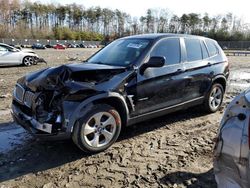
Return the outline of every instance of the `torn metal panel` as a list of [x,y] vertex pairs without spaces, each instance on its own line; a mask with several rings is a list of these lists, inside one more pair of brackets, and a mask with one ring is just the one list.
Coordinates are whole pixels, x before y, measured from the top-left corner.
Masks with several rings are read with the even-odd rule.
[[230,187],[239,187],[246,188],[250,187],[249,168],[249,122],[250,114],[249,91],[247,91],[242,93],[233,100],[228,106],[224,113],[223,119],[222,119],[215,148],[214,157],[214,170],[217,183],[219,188]]
[[[78,113],[82,115],[81,111],[76,111],[84,100],[93,96],[108,96],[111,91],[115,91],[122,94],[121,97],[126,96],[124,85],[133,74],[134,70],[127,70],[123,67],[104,65],[98,65],[85,63],[83,64],[74,64],[64,65],[57,67],[47,68],[30,74],[19,79],[15,93],[21,86],[24,96],[28,93],[34,97],[29,103],[32,108],[32,113],[30,113],[38,122],[40,126],[33,127],[39,130],[42,130],[42,124],[45,127],[51,127],[46,125],[54,124],[48,132],[56,132],[59,130],[65,130],[69,131],[74,124],[69,122],[74,116],[73,122],[80,118],[72,113]],[[17,100],[18,103],[24,103],[24,101]],[[14,100],[18,99],[15,94],[14,96]],[[98,98],[99,97],[94,97],[93,100]],[[67,127],[70,123],[71,127]],[[81,108],[84,108],[83,104]],[[91,101],[86,100],[90,103]]]

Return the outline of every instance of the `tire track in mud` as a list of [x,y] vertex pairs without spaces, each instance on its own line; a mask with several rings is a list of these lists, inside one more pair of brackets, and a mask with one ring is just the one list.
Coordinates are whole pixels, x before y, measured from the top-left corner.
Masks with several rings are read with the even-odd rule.
[[[207,187],[203,182],[210,181],[214,182],[212,175],[200,176],[201,173],[205,173],[212,168],[211,161],[211,157],[213,145],[212,141],[215,136],[218,125],[218,113],[200,117],[199,112],[195,111],[193,112],[184,112],[181,114],[173,114],[151,121],[127,128],[122,134],[119,141],[106,151],[95,155],[87,156],[80,156],[73,160],[66,163],[50,169],[40,170],[31,174],[25,173],[20,177],[15,180],[10,180],[6,182],[2,182],[3,185],[14,186],[18,184],[29,187],[35,186],[42,187],[50,182],[56,187],[75,187],[79,186],[84,187],[177,187],[186,187],[190,185]],[[41,151],[50,145],[43,146],[38,143],[34,142],[31,147],[27,147],[19,153],[16,157],[20,155],[23,157],[26,153],[38,152],[38,157],[31,157],[24,162],[29,168],[29,163],[47,156],[58,157],[58,160],[62,160],[63,148],[57,148],[56,145],[51,146],[53,151],[47,150],[51,154],[46,154]],[[66,158],[69,155],[74,155],[74,152],[66,153]],[[165,122],[160,127],[158,121]],[[17,170],[18,170],[18,162],[14,164]],[[197,113],[197,118],[192,114]],[[173,172],[177,174],[172,176]]]
[[[114,144],[111,148],[101,153],[93,155],[85,155],[71,142],[39,142],[29,138],[25,144],[3,154],[0,154],[0,187],[4,185],[8,187],[65,187],[176,187],[202,187],[207,188],[216,187],[213,174],[212,163],[213,139],[216,135],[223,109],[219,112],[213,114],[207,115],[203,113],[198,109],[190,109],[186,111],[182,111],[149,121],[127,128],[121,135],[118,142]],[[6,75],[5,70],[0,75],[4,76],[2,83],[8,83],[8,86],[2,84],[1,94],[11,93],[11,89],[17,77],[13,78],[14,73],[21,74],[45,67],[42,65],[39,66],[20,70],[16,68],[11,69],[13,74]],[[249,58],[245,57],[229,57],[231,72],[250,72],[249,62]],[[225,101],[226,103],[230,102],[232,98],[242,90],[236,85],[231,84]],[[38,52],[44,53],[47,58],[53,57],[53,60],[48,60],[53,66],[62,63],[49,53],[50,51]],[[5,109],[5,106],[9,106],[10,97],[1,102],[0,108]],[[237,76],[235,80],[230,78],[235,83],[239,84],[243,82]],[[9,118],[2,117],[1,122],[10,122]]]

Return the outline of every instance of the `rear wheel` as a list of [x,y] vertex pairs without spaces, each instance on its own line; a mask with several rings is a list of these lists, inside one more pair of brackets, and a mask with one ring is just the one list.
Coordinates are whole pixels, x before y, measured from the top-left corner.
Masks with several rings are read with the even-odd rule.
[[32,66],[30,65],[34,64],[34,58],[30,56],[27,56],[23,58],[23,65],[26,66]]
[[104,104],[97,104],[79,120],[76,124],[74,128],[73,135],[73,140],[76,145],[82,150],[86,152],[99,152],[104,150],[111,146],[117,139],[120,133],[121,127],[121,119],[119,113],[112,107],[108,105]]
[[221,84],[217,83],[215,83],[211,88],[206,97],[204,103],[205,110],[211,113],[215,112],[219,109],[222,104],[224,95],[224,90]]

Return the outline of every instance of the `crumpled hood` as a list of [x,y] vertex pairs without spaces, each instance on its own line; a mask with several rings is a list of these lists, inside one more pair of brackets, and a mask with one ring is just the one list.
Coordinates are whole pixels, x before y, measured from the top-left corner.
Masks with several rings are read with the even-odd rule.
[[79,83],[83,84],[88,87],[93,87],[96,85],[109,80],[114,76],[121,73],[125,72],[126,67],[121,67],[105,65],[85,63],[73,63],[75,64],[62,65],[62,66],[47,68],[30,74],[18,80],[18,82],[24,84],[34,92],[38,91],[47,90],[58,90],[63,88],[68,82]]

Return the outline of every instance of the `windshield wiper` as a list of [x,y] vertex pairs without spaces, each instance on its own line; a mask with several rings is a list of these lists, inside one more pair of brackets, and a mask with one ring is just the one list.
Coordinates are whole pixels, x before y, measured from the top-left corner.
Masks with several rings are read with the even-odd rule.
[[105,63],[100,61],[94,62],[90,62],[86,61],[88,63],[97,64],[101,64],[108,65]]
[[126,67],[124,65],[110,64],[99,61],[100,62],[96,61],[98,62],[90,62],[86,61],[86,63],[98,64],[103,65],[116,66]]

